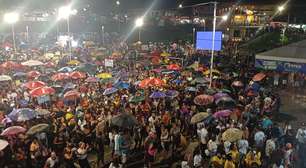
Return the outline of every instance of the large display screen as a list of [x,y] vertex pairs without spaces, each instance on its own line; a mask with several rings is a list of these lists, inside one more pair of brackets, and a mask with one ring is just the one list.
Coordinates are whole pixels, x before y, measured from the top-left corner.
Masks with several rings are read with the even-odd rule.
[[[203,32],[197,32],[196,35],[196,49],[201,50],[212,50],[213,32],[211,31],[207,31]],[[222,32],[218,31],[216,31],[215,34],[215,43],[214,50],[216,51],[220,51],[222,47]]]

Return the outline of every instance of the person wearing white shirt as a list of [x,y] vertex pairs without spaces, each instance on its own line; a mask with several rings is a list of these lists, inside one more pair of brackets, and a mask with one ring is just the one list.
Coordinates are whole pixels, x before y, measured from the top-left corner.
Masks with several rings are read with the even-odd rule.
[[238,145],[239,151],[240,154],[245,155],[247,154],[247,152],[249,145],[248,141],[246,139],[242,139],[238,141]]
[[224,149],[226,154],[228,154],[230,152],[231,142],[227,141],[225,141],[224,144]]
[[265,152],[267,157],[271,157],[271,155],[275,149],[276,147],[274,140],[275,139],[269,139],[266,141],[266,145]]
[[266,137],[263,131],[258,130],[255,134],[254,137],[255,142],[257,147],[262,147],[264,144],[265,137]]
[[114,136],[114,152],[115,154],[120,156],[121,155],[120,150],[120,141],[119,143],[120,136],[117,131]]
[[210,156],[214,156],[212,155],[216,154],[217,150],[217,146],[218,148],[217,144],[216,139],[214,136],[211,140],[210,139],[207,146],[210,153]]
[[195,168],[199,168],[202,167],[202,157],[200,153],[201,152],[197,152],[194,157],[193,162],[193,164]]

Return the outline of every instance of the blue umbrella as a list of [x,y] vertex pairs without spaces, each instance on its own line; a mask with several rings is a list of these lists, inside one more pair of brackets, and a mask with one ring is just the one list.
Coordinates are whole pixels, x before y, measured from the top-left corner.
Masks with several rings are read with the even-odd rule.
[[125,82],[119,81],[121,82],[118,82],[113,86],[119,89],[128,89],[130,86],[130,84]]
[[185,91],[195,92],[199,90],[198,89],[194,87],[187,87],[186,86]]
[[176,84],[177,84],[177,85],[182,83],[182,80],[178,79],[174,80],[171,82]]
[[111,88],[104,89],[106,90],[103,92],[103,95],[109,95],[114,93],[118,91],[118,89],[113,87]]
[[262,126],[265,130],[266,129],[270,126],[274,124],[273,123],[269,118],[265,118],[265,120],[264,118],[262,122]]
[[168,97],[173,98],[178,96],[179,94],[179,92],[175,90],[168,90],[166,93],[166,97]]
[[154,99],[158,98],[162,98],[166,97],[166,94],[160,91],[155,91],[157,92],[153,92],[150,96],[150,98],[154,98]]
[[22,72],[18,72],[13,75],[15,77],[23,77],[27,75],[26,73]]
[[34,118],[36,118],[37,114],[35,111],[29,108],[23,108],[19,109],[15,109],[7,116],[11,119],[15,121],[26,121],[30,120]]
[[63,72],[64,73],[71,72],[74,70],[72,68],[68,67],[63,67],[59,69],[58,72]]

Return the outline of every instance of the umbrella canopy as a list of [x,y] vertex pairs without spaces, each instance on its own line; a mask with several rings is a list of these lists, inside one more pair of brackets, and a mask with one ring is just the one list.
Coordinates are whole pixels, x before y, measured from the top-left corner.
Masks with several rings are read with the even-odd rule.
[[1,151],[6,148],[9,144],[8,141],[1,139],[0,140],[0,151]]
[[25,132],[26,130],[26,129],[20,126],[12,126],[10,127],[9,127],[4,130],[3,131],[1,134],[1,136],[10,136]]
[[206,112],[202,112],[198,113],[192,116],[191,120],[191,124],[195,124],[202,121],[208,117],[210,115]]
[[232,86],[239,87],[243,87],[245,85],[240,81],[234,81],[232,84]]
[[44,66],[50,68],[55,67],[55,64],[52,62],[50,61],[46,63],[45,62]]
[[98,67],[94,64],[86,63],[82,64],[81,64],[73,69],[76,71],[79,71],[88,73],[93,74],[94,74],[97,68]]
[[109,95],[114,93],[118,91],[118,89],[114,87],[110,87],[112,88],[108,88],[104,90],[103,95]]
[[33,97],[37,97],[45,95],[50,95],[55,93],[55,89],[54,89],[51,87],[44,86],[44,87],[37,88],[30,91],[30,95]]
[[239,130],[241,129],[234,128],[230,128],[226,130],[222,135],[222,140],[225,141],[234,142],[239,140],[242,139],[243,131]]
[[82,79],[86,78],[86,74],[78,71],[73,71],[75,72],[72,72],[68,75],[73,79]]
[[253,76],[252,80],[255,81],[261,81],[262,80],[267,76],[263,73],[257,73],[257,74]]
[[168,71],[169,70],[173,70],[177,71],[181,69],[181,67],[179,65],[175,64],[171,64],[167,66]]
[[11,61],[7,61],[3,63],[0,65],[1,68],[8,69],[14,69],[19,68],[23,65],[21,65],[15,62]]
[[167,57],[171,56],[171,54],[166,52],[164,52],[159,55],[163,57]]
[[120,81],[121,82],[118,82],[113,86],[119,89],[127,89],[131,86],[130,85],[129,83]]
[[158,86],[163,86],[165,84],[164,81],[160,80],[162,79],[156,78],[148,78],[143,80],[139,83],[139,87],[144,88],[156,86],[160,87]]
[[73,100],[74,100],[80,97],[80,92],[79,92],[76,90],[72,90],[67,92],[64,94],[64,99]]
[[166,91],[165,95],[166,93],[166,97],[174,98],[178,96],[179,94],[179,92],[175,90],[170,90]]
[[12,76],[15,77],[23,77],[27,75],[26,73],[22,72],[17,72]]
[[26,83],[22,86],[27,88],[29,88],[27,89],[33,90],[33,89],[46,86],[46,84],[44,82],[40,81],[31,81]]
[[219,106],[226,107],[230,107],[235,106],[235,101],[230,97],[224,97],[220,98],[216,100],[216,104]]
[[103,79],[107,79],[112,78],[112,74],[108,73],[101,73],[97,75],[98,78]]
[[185,91],[196,92],[198,91],[198,89],[194,87],[187,87],[186,86]]
[[[220,71],[213,69],[212,70],[212,74],[215,75],[220,75]],[[202,74],[206,75],[210,75],[211,70],[210,72],[210,70],[207,70]]]
[[36,71],[31,71],[27,73],[27,76],[31,78],[36,78],[40,76],[42,74],[40,72]]
[[55,74],[50,78],[54,81],[59,81],[67,79],[71,78],[70,77],[68,73],[58,73],[56,74]]
[[67,72],[71,72],[74,70],[72,68],[68,67],[63,67],[59,69],[58,72],[69,73]]
[[166,94],[165,93],[160,91],[155,91],[157,92],[153,92],[150,96],[150,98],[155,98],[153,99],[162,98],[166,97]]
[[27,108],[19,108],[21,109],[16,109],[11,112],[11,113],[7,116],[11,119],[15,121],[19,121],[18,122],[22,121],[26,121],[30,120],[34,118],[36,118],[37,114],[33,109]]
[[223,97],[231,97],[226,93],[219,92],[219,93],[214,94],[213,96],[215,100],[217,100]]
[[207,78],[199,78],[201,77],[195,79],[191,82],[202,84],[207,83],[209,83],[209,79]]
[[79,65],[80,63],[80,61],[76,60],[72,60],[68,62],[67,65]]
[[92,83],[99,82],[99,78],[93,77],[88,77],[85,81],[89,83]]
[[134,103],[136,103],[141,102],[145,100],[145,97],[143,96],[134,96],[130,98],[129,101],[129,102]]
[[0,82],[9,81],[13,80],[12,79],[10,76],[6,75],[0,75]]
[[49,115],[50,113],[50,111],[46,109],[35,109],[35,110],[37,113],[37,115],[42,116]]
[[49,125],[47,124],[38,124],[34,126],[33,126],[28,130],[26,134],[29,135],[34,135],[38,133],[42,132],[48,129],[49,127]]
[[30,60],[28,61],[20,63],[25,66],[31,66],[29,67],[36,66],[40,66],[45,64],[40,61],[36,60]]
[[220,111],[219,111],[213,114],[214,117],[217,118],[222,118],[230,116],[232,112],[231,110],[222,110]]
[[138,122],[137,122],[136,118],[132,115],[125,113],[121,113],[123,114],[119,114],[119,115],[112,118],[111,121],[112,124],[120,127],[125,128],[131,127],[137,125]]
[[213,103],[214,99],[214,97],[209,95],[201,94],[203,95],[199,95],[195,97],[194,102],[196,105],[207,105]]

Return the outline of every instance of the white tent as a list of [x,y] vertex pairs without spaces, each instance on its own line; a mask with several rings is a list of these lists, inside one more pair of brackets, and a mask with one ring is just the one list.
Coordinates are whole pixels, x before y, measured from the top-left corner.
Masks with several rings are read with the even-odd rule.
[[280,61],[284,62],[301,63],[306,63],[306,40],[305,40],[290,44],[289,45],[277,48],[264,52],[260,53],[256,55],[256,59],[263,60]]

